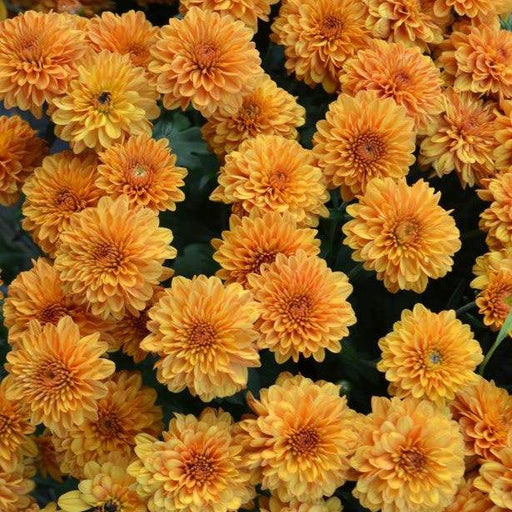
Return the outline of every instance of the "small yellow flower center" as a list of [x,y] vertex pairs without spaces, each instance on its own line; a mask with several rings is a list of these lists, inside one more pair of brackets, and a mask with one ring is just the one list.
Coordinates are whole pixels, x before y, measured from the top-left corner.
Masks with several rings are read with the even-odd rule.
[[394,235],[397,245],[403,246],[412,243],[416,239],[418,231],[418,227],[416,222],[412,220],[403,220],[398,222],[394,229]]
[[380,159],[384,152],[384,145],[381,139],[378,135],[371,133],[367,133],[359,136],[354,143],[353,150],[354,159],[361,164],[370,164]]
[[55,303],[49,305],[39,312],[38,319],[41,323],[45,324],[49,323],[55,325],[58,323],[59,319],[66,315],[70,314],[69,313],[66,307],[59,303]]
[[269,185],[272,190],[277,190],[281,191],[281,190],[285,189],[288,183],[288,178],[287,174],[281,171],[277,171],[272,174],[269,179]]
[[204,454],[197,453],[192,456],[191,460],[185,462],[184,471],[187,477],[191,480],[197,483],[202,484],[206,483],[215,477],[215,466],[210,457]]
[[210,70],[215,64],[217,60],[218,52],[217,48],[214,44],[208,43],[200,43],[195,48],[195,60],[198,67],[203,70]]
[[53,360],[51,361],[44,361],[37,370],[36,375],[37,385],[49,390],[57,390],[67,386],[71,380],[71,376],[68,368],[59,360]]
[[117,415],[115,411],[110,410],[104,411],[98,410],[98,419],[96,423],[96,427],[100,433],[107,437],[113,437],[117,438],[123,430],[122,426]]
[[99,243],[93,253],[93,257],[95,261],[98,266],[104,269],[108,269],[112,270],[120,267],[123,261],[123,257],[121,253],[118,248],[111,244],[107,243]]
[[291,299],[288,303],[287,311],[290,318],[299,323],[303,322],[308,320],[310,314],[311,308],[311,302],[310,298],[304,295],[297,295]]
[[320,441],[320,439],[316,429],[311,427],[305,427],[296,431],[287,439],[292,452],[295,455],[309,456],[315,453]]
[[216,334],[215,330],[212,325],[206,322],[199,322],[192,327],[189,332],[188,338],[189,346],[193,351],[200,352],[205,352],[209,350],[215,343],[216,339]]
[[399,465],[403,471],[409,474],[414,474],[418,473],[422,471],[426,463],[426,459],[422,452],[416,447],[411,448],[402,451],[399,458]]
[[61,210],[73,212],[78,211],[84,208],[85,206],[78,196],[72,191],[68,189],[64,189],[59,191],[55,199],[55,203],[59,208]]
[[327,39],[334,39],[340,37],[343,29],[343,23],[338,16],[334,15],[327,15],[321,20],[320,25],[320,31],[323,36]]
[[441,353],[437,350],[433,350],[428,354],[427,363],[431,366],[435,366],[440,365],[443,361],[443,359]]
[[408,73],[402,70],[395,72],[393,79],[394,84],[400,88],[406,85],[410,82],[410,77]]
[[276,260],[277,253],[272,251],[262,252],[255,255],[253,261],[251,268],[251,272],[260,273],[261,267],[264,263],[272,263]]

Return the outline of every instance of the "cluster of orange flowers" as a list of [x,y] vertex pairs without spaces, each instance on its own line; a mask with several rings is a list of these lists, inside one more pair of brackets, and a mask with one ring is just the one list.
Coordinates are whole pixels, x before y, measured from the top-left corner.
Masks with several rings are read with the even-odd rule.
[[[490,204],[480,219],[490,252],[476,259],[472,284],[485,325],[499,331],[512,305],[512,33],[500,28],[500,16],[512,10],[512,0],[270,0],[180,0],[180,15],[159,29],[140,12],[96,14],[111,7],[111,1],[40,1],[0,24],[0,99],[5,106],[50,119],[57,135],[71,149],[54,153],[21,116],[0,117],[0,205],[14,205],[23,194],[23,227],[46,255],[12,281],[2,307],[10,348],[0,389],[0,511],[225,512],[257,507],[263,512],[341,512],[342,504],[334,492],[348,481],[354,482],[353,496],[368,510],[388,512],[499,512],[512,509],[512,396],[475,373],[484,356],[469,327],[457,319],[454,311],[433,312],[419,304],[405,312],[379,344],[382,355],[377,367],[387,377],[391,398],[374,397],[367,416],[350,409],[340,385],[283,372],[274,384],[246,398],[251,412],[237,422],[229,413],[208,406],[200,415],[175,414],[166,428],[155,389],[144,385],[139,371],[118,371],[108,355],[120,349],[138,363],[153,353],[157,380],[175,394],[186,389],[206,403],[247,389],[249,370],[261,366],[260,351],[269,349],[278,364],[310,357],[321,363],[328,352],[337,353],[357,318],[348,299],[353,289],[346,274],[331,269],[321,257],[317,228],[334,190],[347,203],[343,243],[353,250],[352,258],[377,277],[391,294],[406,289],[422,294],[430,280],[446,276],[462,243],[452,213],[440,205],[441,195],[424,179],[405,181],[412,164],[439,177],[455,172],[462,186],[478,187],[478,195]],[[211,242],[220,268],[215,276],[176,277],[166,263],[176,257],[171,229],[160,226],[158,215],[184,201],[185,168],[178,166],[170,140],[152,138],[153,124],[163,109],[194,108],[207,119],[201,133],[222,164],[211,200],[231,205],[229,228]],[[317,126],[311,150],[298,144],[298,129],[305,124],[305,109],[265,73],[254,40],[259,21],[268,21],[272,7],[278,13],[272,23],[272,41],[284,48],[286,70],[307,84],[339,95]],[[81,483],[42,509],[31,496],[36,471],[59,481],[69,474]]]

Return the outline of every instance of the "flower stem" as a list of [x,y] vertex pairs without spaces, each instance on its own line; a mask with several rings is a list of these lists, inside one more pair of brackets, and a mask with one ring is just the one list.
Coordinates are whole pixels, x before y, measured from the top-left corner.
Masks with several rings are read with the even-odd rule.
[[503,339],[497,338],[487,353],[484,359],[479,368],[478,374],[483,377],[487,365],[492,356],[496,350],[500,345]]
[[474,301],[467,304],[456,310],[456,316],[459,316],[466,312],[471,310],[476,307],[476,303]]

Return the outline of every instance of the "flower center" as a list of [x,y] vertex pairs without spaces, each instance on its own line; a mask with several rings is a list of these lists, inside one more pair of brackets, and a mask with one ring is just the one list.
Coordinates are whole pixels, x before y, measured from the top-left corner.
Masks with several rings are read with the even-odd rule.
[[38,367],[37,374],[38,385],[47,389],[60,389],[67,386],[71,379],[71,375],[69,369],[60,361],[55,360],[51,361],[45,361]]
[[410,82],[410,78],[409,74],[404,71],[400,70],[395,73],[393,77],[393,81],[395,85],[399,88],[406,85]]
[[209,457],[203,454],[199,454],[195,453],[190,461],[185,462],[185,468],[184,468],[186,476],[191,480],[197,483],[202,484],[206,483],[214,477],[215,473],[215,466]]
[[403,220],[398,223],[394,229],[394,235],[396,242],[399,246],[403,246],[409,244],[415,240],[417,236],[418,231],[418,227],[416,222],[411,220]]
[[203,43],[196,46],[195,51],[195,57],[196,63],[200,69],[204,70],[208,70],[212,68],[215,64],[217,60],[218,51],[216,46],[210,43]]
[[292,434],[288,439],[291,450],[294,455],[310,455],[315,452],[319,444],[320,439],[316,429],[309,427],[304,427]]
[[58,323],[59,319],[66,315],[70,314],[69,313],[66,307],[58,303],[50,304],[39,313],[38,318],[43,324],[49,323],[55,325]]
[[384,147],[381,138],[375,134],[367,133],[359,136],[356,140],[353,147],[353,153],[356,161],[363,164],[367,164],[372,163],[381,158],[384,150]]
[[419,449],[413,447],[409,449],[404,450],[400,455],[399,462],[400,467],[407,473],[411,474],[415,474],[421,472],[425,465],[426,459]]
[[111,244],[105,243],[100,243],[96,248],[93,253],[93,257],[98,265],[106,269],[116,269],[120,267],[122,263],[123,259],[121,252],[116,247]]
[[288,182],[288,178],[287,174],[280,171],[272,173],[269,179],[269,185],[272,190],[278,190],[280,191],[287,187]]
[[93,104],[96,109],[101,112],[106,112],[109,110],[111,102],[111,93],[106,91],[104,91],[94,98]]
[[121,505],[117,499],[109,499],[109,501],[108,501],[102,505],[98,506],[90,511],[101,512],[118,512],[122,509],[120,507]]
[[79,198],[74,192],[68,189],[60,190],[55,199],[55,204],[62,210],[73,212],[83,209],[82,201]]
[[311,308],[311,300],[307,296],[303,295],[298,295],[289,300],[287,309],[289,317],[293,319],[296,322],[303,322],[307,320],[310,314]]
[[148,316],[147,311],[143,311],[138,317],[132,316],[131,321],[133,329],[138,335],[140,337],[145,337],[149,332],[147,328]]
[[436,366],[441,364],[443,360],[441,353],[437,350],[433,350],[428,354],[427,361],[431,366]]
[[343,23],[338,16],[334,15],[326,15],[322,20],[320,24],[320,31],[323,36],[327,39],[332,39],[340,37],[343,29]]
[[147,184],[151,174],[150,170],[147,166],[142,163],[136,162],[132,167],[127,170],[126,177],[127,181],[131,183],[135,187],[142,187]]
[[12,418],[9,416],[5,414],[0,414],[0,433],[4,434],[9,432],[12,436],[12,431],[11,424]]
[[205,322],[200,322],[193,326],[190,331],[188,337],[189,346],[192,350],[201,352],[205,352],[213,346],[215,342],[216,338],[216,333],[213,327],[209,323]]
[[98,420],[96,424],[98,431],[102,434],[107,437],[112,437],[117,438],[122,431],[123,431],[122,426],[115,412],[113,411],[103,411],[99,410],[98,413]]
[[21,57],[27,62],[36,64],[38,59],[39,59],[40,47],[39,41],[37,35],[28,35],[20,41],[20,46],[21,52]]
[[255,255],[251,268],[251,272],[260,273],[261,267],[264,263],[272,263],[275,261],[277,253],[270,251],[266,252],[262,252]]

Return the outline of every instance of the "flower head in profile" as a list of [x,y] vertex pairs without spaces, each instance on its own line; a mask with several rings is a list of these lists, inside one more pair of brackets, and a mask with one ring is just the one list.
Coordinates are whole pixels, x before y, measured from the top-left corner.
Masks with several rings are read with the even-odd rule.
[[279,253],[289,257],[301,250],[312,257],[320,253],[320,240],[316,238],[316,230],[308,228],[299,228],[293,216],[288,212],[270,212],[262,213],[255,210],[248,216],[240,218],[236,215],[231,215],[229,223],[229,230],[223,231],[220,239],[213,239],[211,243],[216,250],[212,258],[222,266],[216,275],[227,282],[238,282],[245,286],[249,275],[258,274],[269,264],[273,262]]
[[68,150],[46,157],[32,175],[28,177],[23,187],[23,192],[26,197],[22,209],[24,217],[23,222],[23,228],[30,233],[35,241],[47,254],[54,256],[58,245],[61,232],[69,227],[70,219],[75,213],[91,206],[95,206],[103,193],[95,184],[98,163],[95,154],[89,153],[78,157]]
[[154,210],[176,210],[176,203],[184,200],[185,196],[182,189],[187,170],[176,165],[176,156],[170,151],[168,139],[155,140],[148,135],[142,135],[131,137],[125,142],[113,145],[100,154],[100,162],[96,184],[106,195],[116,198],[123,194],[129,197],[131,204],[144,206]]
[[289,0],[282,3],[281,9],[272,26],[274,41],[284,47],[286,68],[289,73],[295,73],[296,77],[313,87],[320,83],[328,93],[332,93],[340,88],[339,74],[345,61],[367,45],[371,36],[365,25],[367,10],[362,0]]
[[319,121],[313,140],[313,153],[317,157],[318,165],[326,176],[329,188],[340,187],[344,199],[351,199],[356,195],[364,193],[367,183],[374,177],[386,177],[399,178],[405,176],[415,159],[414,155],[416,136],[413,120],[408,116],[404,107],[395,103],[392,98],[380,98],[375,91],[361,91],[354,97],[341,93],[337,100],[330,104],[325,120]]
[[103,463],[92,461],[87,463],[83,469],[84,475],[79,484],[77,490],[63,494],[58,500],[58,505],[63,512],[82,512],[88,510],[114,510],[136,512],[147,512],[146,500],[135,491],[135,479],[126,472],[126,465],[117,459],[114,453],[110,460]]
[[452,82],[454,90],[458,92],[468,91],[480,94],[493,94],[505,98],[512,98],[512,33],[506,30],[501,30],[498,24],[489,25],[484,24],[471,26],[466,30],[456,31],[451,34],[449,39],[439,47],[442,51],[439,57],[439,64],[443,69],[448,81]]
[[87,49],[84,34],[73,26],[66,16],[56,13],[39,13],[28,10],[22,14],[4,21],[0,33],[0,98],[7,109],[17,107],[23,110],[29,110],[40,119],[44,104],[65,93],[70,80],[76,75],[78,66],[83,59]]
[[387,40],[393,42],[402,43],[407,46],[418,46],[423,50],[428,50],[428,44],[439,44],[443,39],[443,35],[451,19],[450,12],[438,12],[434,6],[435,0],[421,0],[417,1],[403,0],[363,0],[367,6],[369,14],[366,24],[374,37]]
[[261,496],[258,501],[259,508],[260,512],[340,512],[344,509],[339,498],[335,497],[313,501],[301,501],[293,500],[290,502],[282,502],[278,497],[274,496],[267,497]]
[[383,280],[386,288],[394,294],[399,290],[412,290],[420,294],[425,290],[429,278],[438,278],[448,274],[453,264],[453,256],[460,248],[459,232],[450,213],[439,206],[440,194],[435,192],[425,181],[419,180],[411,186],[407,185],[405,179],[395,182],[392,178],[376,179],[369,182],[364,194],[360,198],[358,203],[348,206],[346,212],[354,218],[343,226],[343,231],[346,236],[344,243],[354,250],[353,260],[364,262],[364,268],[368,270],[376,270],[378,280]]
[[251,40],[255,34],[240,21],[236,21],[230,16],[221,16],[219,13],[192,7],[183,19],[171,18],[168,25],[162,27],[159,39],[151,50],[152,58],[148,69],[157,76],[157,89],[163,96],[163,102],[166,109],[186,108],[190,103],[205,116],[210,116],[220,107],[235,112],[237,99],[254,91],[263,72],[260,66],[261,60],[255,45]]
[[197,7],[206,10],[212,11],[224,15],[229,15],[235,19],[243,21],[252,30],[257,31],[258,20],[268,21],[271,8],[272,5],[276,4],[280,0],[187,0],[180,0],[180,12],[184,14],[193,7]]
[[53,101],[54,107],[51,114],[53,122],[57,125],[55,131],[58,137],[69,142],[74,152],[79,153],[89,148],[97,151],[107,148],[117,142],[123,142],[129,135],[151,134],[151,121],[159,116],[159,109],[156,103],[158,94],[148,82],[141,68],[133,66],[128,55],[122,55],[104,50],[97,54],[90,53],[78,68],[78,76],[71,81],[65,95]]
[[443,111],[442,81],[440,73],[430,57],[421,54],[420,48],[414,47],[407,47],[401,43],[389,43],[379,40],[373,40],[369,48],[361,51],[344,65],[340,78],[343,87],[343,91],[353,96],[360,90],[375,90],[380,97],[391,97],[399,104],[404,106],[409,116],[414,119],[416,128],[420,134],[428,133],[435,116]]
[[20,400],[30,405],[32,423],[36,425],[42,423],[57,433],[65,431],[75,425],[82,424],[86,419],[96,417],[96,401],[106,394],[106,386],[102,381],[114,372],[115,366],[113,362],[101,357],[109,347],[106,343],[99,341],[99,333],[81,337],[78,326],[68,317],[63,317],[56,326],[49,323],[43,327],[38,321],[31,322],[28,330],[19,340],[17,349],[6,354],[9,385],[6,396],[11,400]]
[[471,186],[485,178],[493,175],[495,171],[494,152],[497,142],[495,137],[496,125],[495,105],[491,102],[486,102],[470,92],[457,93],[452,89],[448,89],[444,94],[444,111],[433,125],[432,133],[422,141],[419,161],[422,166],[432,166],[439,177],[451,172],[456,171],[462,186]]
[[169,424],[169,429],[163,433],[163,442],[147,435],[137,435],[135,451],[138,459],[128,467],[128,473],[137,480],[137,491],[140,496],[149,498],[148,507],[153,512],[173,512],[178,511],[199,512],[235,512],[254,495],[254,489],[250,482],[250,474],[245,463],[244,447],[235,439],[233,420],[229,413],[207,408],[198,416],[176,414]]
[[442,408],[438,409],[434,404],[427,400],[372,397],[372,411],[368,417],[368,424],[362,433],[360,445],[351,460],[351,465],[357,473],[357,482],[353,493],[363,506],[372,511],[393,512],[411,511],[418,512],[441,512],[450,504],[457,491],[459,483],[464,473],[464,458],[463,441],[457,423],[451,419],[449,412]]
[[248,287],[253,293],[254,297],[261,305],[261,315],[255,327],[261,333],[257,343],[260,349],[270,349],[274,354],[278,363],[282,363],[291,358],[297,363],[299,356],[312,357],[317,361],[324,361],[326,351],[337,352],[341,350],[340,340],[348,335],[348,327],[356,322],[355,314],[347,299],[353,289],[346,275],[341,272],[333,272],[321,257],[308,255],[300,249],[296,254],[288,257],[283,254],[278,254],[275,261],[262,270],[261,274],[252,274],[248,276]]
[[512,398],[505,389],[497,387],[493,381],[488,381],[480,377],[476,382],[467,386],[457,394],[455,400],[449,404],[454,417],[459,423],[465,442],[465,455],[470,456],[477,456],[480,460],[487,459],[494,459],[496,453],[512,439],[512,425],[510,421],[512,413]]
[[56,256],[55,266],[67,291],[75,297],[78,302],[89,305],[90,312],[99,317],[105,319],[111,315],[121,319],[127,312],[143,310],[154,293],[154,286],[168,277],[168,270],[164,265],[165,260],[176,257],[176,250],[169,245],[172,240],[172,233],[169,229],[160,227],[156,212],[142,207],[131,208],[127,197],[123,195],[114,201],[108,197],[102,197],[96,207],[86,209],[72,217],[69,228],[61,234],[60,241]]
[[7,206],[15,204],[20,197],[20,192],[24,182],[47,152],[47,147],[44,141],[40,139],[28,123],[18,116],[7,117],[0,115],[0,205]]
[[488,495],[476,488],[474,483],[476,475],[470,473],[462,482],[452,502],[443,512],[505,512],[505,510],[495,505],[490,499]]
[[147,325],[151,333],[141,343],[141,349],[158,353],[160,358],[155,365],[158,379],[173,392],[179,392],[188,387],[190,392],[208,402],[215,397],[229,396],[247,386],[248,368],[261,366],[256,345],[257,332],[253,326],[259,315],[258,304],[253,300],[252,295],[236,282],[225,286],[219,278],[201,275],[193,278],[175,277],[158,302],[149,312],[150,320]]
[[143,433],[158,436],[162,430],[162,409],[155,405],[156,391],[152,388],[143,386],[141,374],[134,372],[121,371],[105,382],[107,394],[97,400],[97,416],[67,430],[61,434],[55,435],[53,441],[57,455],[61,460],[61,469],[76,478],[82,478],[86,475],[84,469],[89,461],[102,464],[108,461],[111,454],[115,454],[118,460],[127,464],[134,458],[135,435]]
[[470,328],[457,319],[454,311],[444,311],[434,313],[417,303],[412,311],[404,310],[399,321],[394,324],[393,331],[379,340],[379,346],[382,351],[382,357],[376,368],[385,373],[387,380],[390,384],[389,393],[401,397],[412,396],[419,399],[425,398],[441,405],[446,401],[454,399],[456,393],[466,385],[476,380],[475,368],[483,359],[482,351],[478,342],[474,338]]
[[475,481],[475,487],[487,494],[494,505],[501,507],[506,510],[512,510],[512,447],[509,446],[502,449],[497,455],[496,460],[490,461],[485,461],[480,468],[479,475]]
[[20,463],[16,468],[7,470],[0,467],[0,509],[3,512],[18,512],[28,510],[33,501],[29,494],[35,489],[35,484],[32,480],[28,479],[24,473],[24,467]]
[[221,158],[233,151],[237,150],[242,142],[261,134],[270,135],[277,135],[290,139],[298,139],[298,133],[297,128],[305,124],[305,109],[299,105],[294,97],[275,83],[268,75],[264,75],[255,91],[238,99],[236,110],[232,111],[221,108],[211,115],[201,129],[203,137],[216,154]]
[[301,147],[298,142],[278,136],[260,135],[242,143],[238,150],[227,155],[225,164],[222,168],[218,179],[219,185],[211,194],[210,199],[234,205],[240,213],[246,214],[255,209],[262,211],[290,212],[300,225],[317,226],[320,216],[327,217],[328,211],[324,204],[328,201],[329,197],[321,170],[316,165],[315,157],[311,151]]
[[483,322],[493,330],[499,330],[502,326],[509,313],[512,303],[512,248],[493,251],[477,258],[473,270],[475,277],[470,284],[472,288],[478,290],[476,301],[480,314],[483,315]]
[[239,438],[244,447],[247,462],[254,472],[254,479],[260,483],[263,489],[268,489],[282,501],[298,500],[311,502],[333,494],[348,478],[349,458],[356,449],[361,421],[359,414],[348,408],[346,398],[339,395],[340,388],[335,384],[323,381],[314,382],[307,378],[283,373],[270,388],[260,390],[259,401],[248,393],[248,403],[255,416],[243,420],[239,425]]

